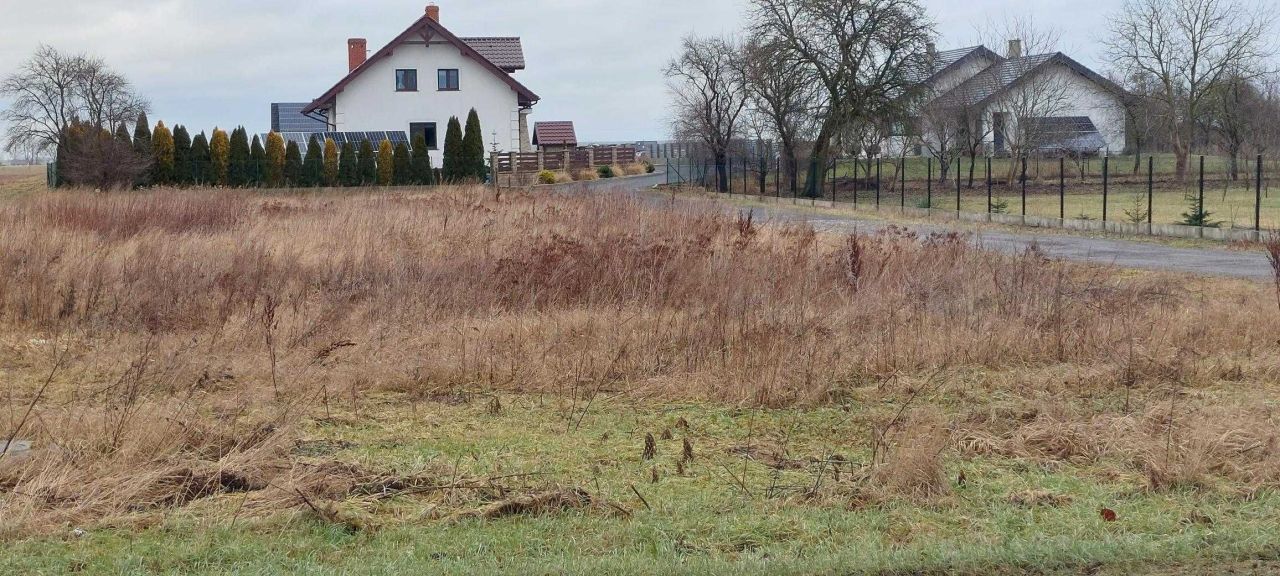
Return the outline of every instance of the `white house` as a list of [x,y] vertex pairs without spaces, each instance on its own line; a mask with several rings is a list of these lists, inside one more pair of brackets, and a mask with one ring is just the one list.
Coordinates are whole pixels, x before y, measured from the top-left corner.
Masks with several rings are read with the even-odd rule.
[[478,112],[487,150],[495,141],[500,151],[530,151],[528,116],[539,97],[513,77],[526,67],[520,38],[502,37],[459,38],[441,24],[439,7],[433,4],[426,7],[425,14],[384,47],[367,57],[367,40],[358,38],[348,40],[349,72],[329,90],[306,107],[304,113],[326,117],[329,132],[401,131],[425,137],[436,167],[441,163],[445,132],[450,117],[457,117],[463,124],[472,108]]
[[887,152],[895,154],[905,149],[920,154],[943,147],[947,130],[980,135],[985,143],[984,152],[1000,156],[1015,152],[1029,154],[1117,154],[1126,149],[1126,92],[1117,85],[1060,52],[1023,56],[1020,40],[1012,40],[1004,57],[983,46],[939,52],[930,49],[930,66],[917,79],[924,95],[917,108],[914,137],[897,136],[889,143]]

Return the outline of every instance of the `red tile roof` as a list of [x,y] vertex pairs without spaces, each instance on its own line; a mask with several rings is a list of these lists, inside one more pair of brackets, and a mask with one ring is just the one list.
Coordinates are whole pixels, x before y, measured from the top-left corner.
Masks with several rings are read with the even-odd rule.
[[546,121],[544,122],[536,122],[534,126],[533,144],[537,146],[551,145],[556,146],[576,146],[578,143],[573,122],[569,121]]
[[495,65],[508,72],[525,69],[525,60],[520,37],[462,37],[461,40]]
[[[304,115],[330,107],[338,94],[342,92],[348,84],[379,60],[390,56],[396,47],[407,41],[421,41],[429,43],[437,38],[456,46],[466,57],[472,57],[511,87],[518,94],[520,106],[530,106],[541,100],[538,96],[514,78],[502,65],[495,62],[479,48],[474,47],[448,30],[428,15],[424,15],[393,40],[341,80],[322,96],[314,101],[303,110]],[[502,49],[508,64],[514,64],[508,43],[502,43],[507,47]],[[492,53],[497,51],[492,47],[485,47]],[[523,53],[521,49],[519,60],[523,61]]]

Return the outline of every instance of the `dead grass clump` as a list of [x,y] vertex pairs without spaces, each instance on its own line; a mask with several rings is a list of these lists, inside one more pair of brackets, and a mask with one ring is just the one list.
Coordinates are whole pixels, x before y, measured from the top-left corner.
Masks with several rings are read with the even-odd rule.
[[1070,504],[1074,500],[1068,495],[1059,494],[1046,490],[1028,490],[1019,492],[1010,495],[1009,499],[1010,503],[1028,508],[1043,507],[1058,507]]
[[624,174],[629,176],[642,175],[647,173],[647,166],[641,163],[631,163],[621,166],[615,170],[615,174]]
[[497,501],[476,509],[453,514],[448,519],[449,523],[471,519],[491,520],[514,515],[533,515],[559,512],[568,509],[589,507],[593,502],[592,497],[582,489],[557,490],[517,496]]
[[572,172],[572,177],[574,181],[594,181],[599,179],[598,173],[593,169],[581,169]]
[[950,446],[950,433],[935,416],[917,416],[912,417],[901,429],[892,443],[887,446],[880,462],[874,466],[869,475],[869,487],[883,498],[899,497],[917,501],[924,501],[949,494],[951,490],[950,481],[946,476],[943,455]]

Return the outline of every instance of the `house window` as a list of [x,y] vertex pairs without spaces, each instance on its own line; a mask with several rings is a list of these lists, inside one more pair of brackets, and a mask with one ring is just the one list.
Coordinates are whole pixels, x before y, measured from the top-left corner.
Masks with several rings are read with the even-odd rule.
[[396,92],[414,92],[418,91],[418,83],[417,70],[413,69],[401,69],[396,71]]
[[455,69],[441,69],[438,71],[439,91],[457,91],[460,89],[459,80],[459,70]]
[[419,135],[424,136],[428,150],[438,150],[437,128],[437,124],[433,122],[429,123],[410,123],[410,135],[411,142],[415,141]]

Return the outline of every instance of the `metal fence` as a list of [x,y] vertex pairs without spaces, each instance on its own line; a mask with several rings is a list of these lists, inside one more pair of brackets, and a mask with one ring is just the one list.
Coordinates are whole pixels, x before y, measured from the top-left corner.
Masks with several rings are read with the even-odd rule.
[[925,157],[891,158],[850,158],[834,160],[822,167],[820,180],[810,189],[804,165],[797,176],[798,186],[793,190],[779,160],[744,157],[728,158],[720,170],[709,160],[670,161],[667,183],[694,185],[732,194],[879,210],[894,210],[921,216],[938,216],[1021,225],[1188,237],[1256,240],[1264,232],[1280,230],[1280,195],[1272,194],[1270,176],[1280,169],[1280,159],[1269,160],[1259,156],[1232,163],[1228,157],[1193,156],[1183,179],[1177,176],[1173,156],[1167,155],[1094,158],[963,158],[946,161]]

